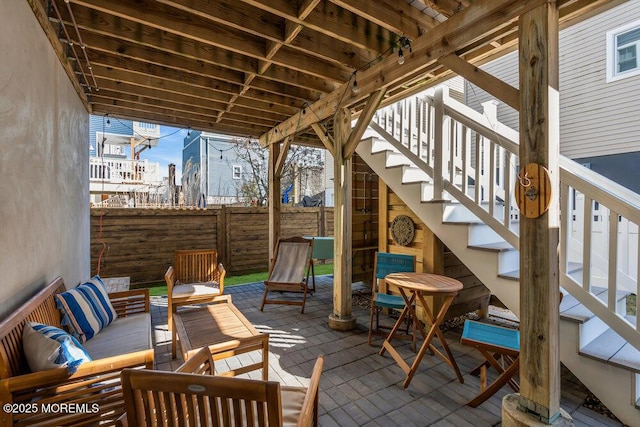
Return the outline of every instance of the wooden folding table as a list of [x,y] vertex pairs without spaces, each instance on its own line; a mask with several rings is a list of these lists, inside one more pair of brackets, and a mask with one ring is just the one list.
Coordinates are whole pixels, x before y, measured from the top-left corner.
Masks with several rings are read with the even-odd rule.
[[[462,283],[455,279],[437,274],[406,272],[404,273],[393,273],[386,276],[385,281],[389,284],[397,286],[406,304],[405,308],[397,320],[393,328],[383,344],[379,354],[383,355],[386,350],[405,372],[406,376],[403,386],[408,387],[427,349],[431,350],[453,368],[460,383],[464,382],[463,378],[443,335],[439,328],[454,298],[463,287]],[[402,323],[405,316],[412,316],[414,325],[421,333],[424,340],[412,365],[408,365],[391,343]],[[436,296],[443,297],[443,303],[439,313],[435,317],[423,296]],[[416,314],[413,306],[414,302],[421,305],[425,313],[426,321],[430,323],[430,328],[427,334]],[[446,355],[433,346],[430,341],[437,336]]]

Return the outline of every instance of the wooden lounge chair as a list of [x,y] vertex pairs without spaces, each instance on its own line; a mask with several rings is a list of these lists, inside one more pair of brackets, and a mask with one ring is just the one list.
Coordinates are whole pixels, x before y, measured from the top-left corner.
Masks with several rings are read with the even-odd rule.
[[214,362],[209,349],[205,347],[174,372],[126,369],[121,373],[126,415],[126,419],[121,419],[122,424],[133,426],[162,425],[207,426],[316,426],[318,421],[318,397],[319,383],[323,365],[323,356],[318,357],[312,372],[309,387],[293,387],[281,386],[278,382],[211,375],[215,372]]
[[218,262],[217,251],[212,249],[202,250],[178,250],[175,255],[174,264],[170,266],[165,274],[165,280],[167,285],[168,301],[168,327],[172,332],[172,337],[175,341],[175,329],[173,323],[173,315],[179,306],[200,303],[211,302],[224,293],[224,282],[225,270],[222,264]]
[[[260,308],[261,312],[266,304],[276,304],[297,305],[301,305],[301,313],[304,313],[305,304],[308,291],[313,289],[308,287],[310,271],[312,264],[312,241],[301,237],[294,237],[286,239],[280,239],[276,246],[274,258],[271,266],[268,279],[264,283],[265,288]],[[282,299],[267,299],[269,292],[291,292],[303,294],[302,300]]]

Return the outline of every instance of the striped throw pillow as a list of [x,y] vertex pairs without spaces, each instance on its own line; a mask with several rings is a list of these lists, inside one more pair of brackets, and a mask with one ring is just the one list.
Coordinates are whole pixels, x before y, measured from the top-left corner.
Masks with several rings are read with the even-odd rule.
[[62,324],[68,328],[70,333],[82,343],[84,343],[92,338],[104,328],[117,318],[117,314],[112,305],[105,287],[102,281],[98,276],[94,276],[91,280],[80,285],[73,289],[56,295],[56,300],[58,308],[63,312]]
[[66,367],[69,374],[75,373],[81,363],[91,361],[91,358],[76,338],[75,338],[59,328],[34,322],[30,322],[24,326],[23,335],[23,344],[26,358],[30,368],[34,372],[61,367]]

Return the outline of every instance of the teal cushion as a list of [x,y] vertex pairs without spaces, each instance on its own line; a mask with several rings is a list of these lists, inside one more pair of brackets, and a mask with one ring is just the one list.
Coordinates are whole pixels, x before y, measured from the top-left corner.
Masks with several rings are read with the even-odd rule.
[[374,305],[378,307],[394,309],[404,309],[405,305],[404,299],[398,295],[392,295],[380,293],[377,293],[374,301]]
[[57,306],[63,312],[62,324],[67,327],[72,335],[82,343],[89,340],[117,318],[117,314],[111,303],[106,289],[102,281],[98,276],[94,276],[91,280],[80,285],[73,289],[56,295]]
[[26,358],[30,368],[34,372],[55,368],[66,367],[69,374],[74,374],[77,370],[79,365],[92,359],[78,341],[78,340],[59,328],[34,322],[30,322],[24,325],[23,334],[23,346]]

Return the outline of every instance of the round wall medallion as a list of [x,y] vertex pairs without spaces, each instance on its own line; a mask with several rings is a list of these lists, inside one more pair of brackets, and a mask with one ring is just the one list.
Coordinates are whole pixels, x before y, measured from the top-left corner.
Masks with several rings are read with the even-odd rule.
[[393,221],[391,225],[391,232],[393,240],[398,244],[402,246],[406,246],[410,244],[413,240],[415,233],[415,226],[411,218],[405,215],[398,215]]

